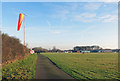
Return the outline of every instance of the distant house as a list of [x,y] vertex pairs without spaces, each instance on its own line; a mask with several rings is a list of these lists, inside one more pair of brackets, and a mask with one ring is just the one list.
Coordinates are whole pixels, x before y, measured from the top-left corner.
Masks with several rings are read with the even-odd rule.
[[99,50],[94,50],[90,51],[92,53],[96,53],[101,51]]
[[72,50],[64,50],[64,53],[72,53]]
[[116,49],[112,50],[112,52],[116,53],[120,52],[120,49]]
[[82,53],[90,53],[90,51],[84,50],[82,51],[80,52]]
[[72,54],[73,53],[78,51],[72,50]]
[[104,49],[100,51],[104,52],[112,52],[112,50],[110,49]]
[[64,51],[64,53],[68,53],[68,51]]

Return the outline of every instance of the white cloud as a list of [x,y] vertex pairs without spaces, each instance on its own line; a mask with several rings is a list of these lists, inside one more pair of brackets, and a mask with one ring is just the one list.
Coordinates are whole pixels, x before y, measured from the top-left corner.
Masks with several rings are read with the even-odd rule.
[[112,15],[109,14],[101,17],[98,18],[103,19],[108,18]]
[[101,21],[106,23],[107,22],[116,22],[118,20],[118,16],[117,15],[113,15],[109,14],[102,16],[96,16],[96,14],[94,13],[81,13],[83,14],[76,15],[75,14],[71,20],[74,21],[83,22],[87,23],[88,22],[92,22],[96,21],[94,22],[99,21],[100,22]]
[[91,22],[95,20],[96,14],[94,12],[93,14],[89,13],[81,13],[83,14],[75,15],[73,18],[73,20],[77,21],[86,22]]
[[117,15],[113,15],[107,14],[109,15],[106,15],[98,18],[101,20],[103,21],[101,22],[113,22],[117,20],[118,18],[118,16]]
[[117,20],[117,16],[112,16],[106,19],[105,18],[103,22],[115,22],[113,21]]
[[100,5],[101,7],[100,3],[89,3],[85,5],[84,4],[84,8],[87,10],[95,10],[99,9]]

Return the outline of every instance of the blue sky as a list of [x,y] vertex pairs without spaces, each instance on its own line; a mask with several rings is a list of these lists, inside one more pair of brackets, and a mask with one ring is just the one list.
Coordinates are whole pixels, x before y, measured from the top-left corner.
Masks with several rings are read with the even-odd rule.
[[77,2],[79,3],[73,2],[36,2],[9,2],[3,2],[2,5],[2,32],[7,34],[11,36],[14,36],[20,39],[22,44],[23,42],[23,24],[20,31],[18,33],[17,28],[19,13],[23,13],[27,14],[26,19],[26,44],[27,42],[29,47],[36,47],[40,46],[48,49],[54,47],[52,46],[56,46],[56,48],[63,49],[71,49],[75,46],[88,45],[98,45],[104,48],[118,48],[118,3],[114,3],[92,2]]

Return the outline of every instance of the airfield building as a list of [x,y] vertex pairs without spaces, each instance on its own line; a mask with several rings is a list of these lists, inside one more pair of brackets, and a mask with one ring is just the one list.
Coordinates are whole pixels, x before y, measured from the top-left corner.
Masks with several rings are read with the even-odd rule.
[[75,51],[89,51],[98,50],[102,49],[102,48],[96,45],[97,46],[93,45],[95,46],[77,46],[73,48]]

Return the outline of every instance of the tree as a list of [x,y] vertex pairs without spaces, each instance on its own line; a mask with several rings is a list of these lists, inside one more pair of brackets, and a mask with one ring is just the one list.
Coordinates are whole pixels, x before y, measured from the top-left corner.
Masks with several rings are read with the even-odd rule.
[[41,47],[36,47],[31,49],[35,51],[35,53],[45,52],[48,52],[48,50]]
[[[12,62],[13,60],[18,59],[16,60],[24,58],[25,54],[24,53],[24,48],[22,47],[25,47],[21,44],[19,39],[15,37],[11,37],[6,34],[3,33],[2,36],[2,59],[3,57],[2,62],[4,63],[10,61]],[[27,47],[26,49],[28,49]]]

